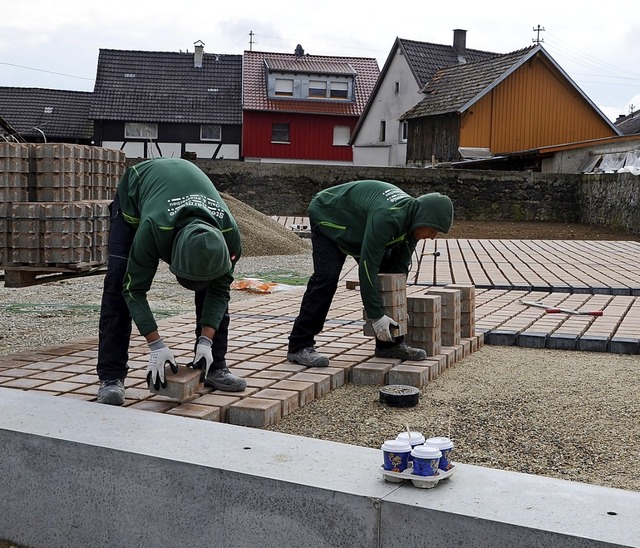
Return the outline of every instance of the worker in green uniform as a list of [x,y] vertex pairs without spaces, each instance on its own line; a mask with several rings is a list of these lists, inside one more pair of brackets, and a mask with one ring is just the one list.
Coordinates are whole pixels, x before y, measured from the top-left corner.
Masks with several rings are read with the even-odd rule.
[[170,270],[182,286],[194,292],[196,319],[193,367],[201,369],[205,385],[224,391],[240,391],[246,389],[246,381],[230,373],[225,361],[229,321],[228,306],[234,266],[241,254],[240,234],[235,220],[208,176],[192,163],[182,159],[162,158],[144,161],[128,168],[121,179],[111,209],[108,267],[105,277],[100,316],[97,372],[100,382],[97,397],[99,403],[123,405],[125,397],[124,381],[127,375],[128,350],[133,321],[147,342],[150,351],[147,369],[147,383],[157,389],[166,385],[165,369],[168,365],[175,374],[178,370],[176,360],[158,332],[158,327],[150,308],[147,296],[161,260],[169,264]]
[[392,328],[398,325],[397,320],[384,314],[378,293],[377,280],[379,273],[408,273],[414,251],[419,240],[436,237],[438,233],[448,233],[453,223],[453,205],[449,197],[438,193],[431,193],[415,198],[390,183],[373,180],[365,180],[346,183],[327,188],[314,196],[308,208],[312,237],[314,271],[309,281],[290,335],[287,356],[290,361],[309,367],[329,366],[329,359],[315,350],[315,338],[321,331],[329,311],[347,255],[351,255],[358,263],[358,273],[361,296],[366,314],[371,320],[376,336],[375,356],[410,360],[423,360],[427,358],[425,350],[409,347],[404,341],[404,337],[393,337]]

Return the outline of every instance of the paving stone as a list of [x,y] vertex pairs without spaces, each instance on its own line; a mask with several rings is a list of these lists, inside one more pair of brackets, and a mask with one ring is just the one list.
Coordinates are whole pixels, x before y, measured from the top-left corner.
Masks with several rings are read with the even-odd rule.
[[622,354],[639,354],[639,343],[638,339],[628,338],[623,338],[613,337],[610,342],[609,348],[611,352]]
[[551,349],[566,350],[575,350],[577,345],[578,335],[572,334],[562,334],[552,333],[548,338],[547,347]]
[[[491,345],[510,346],[514,346],[519,332],[514,330],[502,330],[498,329],[490,332],[488,337],[487,344]],[[484,338],[487,339],[486,333]]]
[[299,398],[299,407],[302,407],[315,399],[315,384],[311,382],[295,381],[290,380],[286,380],[280,381],[271,386],[272,389],[277,389],[297,391]]
[[204,406],[191,403],[184,403],[166,411],[167,414],[213,421],[219,422],[219,409],[215,407]]
[[520,347],[533,348],[546,348],[547,343],[548,333],[544,332],[524,332],[519,334],[518,334],[516,339],[517,343],[516,345]]
[[162,395],[180,401],[184,401],[195,395],[200,381],[200,370],[196,370],[186,367],[180,367],[177,374],[173,374],[167,367],[165,374],[166,388],[161,387],[157,390],[151,385],[148,390],[153,394]]
[[583,336],[578,339],[577,344],[577,350],[583,351],[602,352],[606,352],[608,345],[609,341],[609,337],[605,336]]
[[289,378],[291,381],[310,382],[315,385],[315,398],[317,399],[323,397],[331,391],[331,376],[308,372],[314,370],[314,368],[310,368],[305,372],[295,374]]
[[383,385],[387,384],[387,373],[398,363],[393,361],[386,363],[382,363],[374,362],[370,360],[354,367],[352,371],[352,378],[351,382],[354,384],[367,385]]
[[298,409],[298,392],[290,390],[281,390],[268,388],[260,391],[256,394],[256,397],[260,398],[277,400],[281,402],[282,407],[281,412],[283,417]]
[[277,422],[282,418],[282,405],[281,401],[272,399],[265,399],[253,396],[244,399],[230,406],[228,412],[228,423],[243,426],[259,428],[264,428]]
[[401,364],[394,367],[388,372],[388,384],[394,385],[394,384],[414,386],[414,387],[421,388],[426,385],[429,379],[429,368],[417,366],[405,365]]

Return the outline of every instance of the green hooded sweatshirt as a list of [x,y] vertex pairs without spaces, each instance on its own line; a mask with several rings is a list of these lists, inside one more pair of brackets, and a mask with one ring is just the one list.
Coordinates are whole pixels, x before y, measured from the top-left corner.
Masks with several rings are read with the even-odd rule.
[[383,312],[377,288],[380,265],[386,259],[385,273],[409,273],[412,256],[417,244],[412,231],[419,227],[430,227],[444,234],[450,230],[453,220],[453,205],[448,197],[435,192],[414,198],[392,184],[381,181],[366,180],[346,183],[325,189],[314,196],[308,208],[311,225],[317,225],[322,233],[339,245],[345,253],[354,257],[359,265],[359,277],[361,297],[368,317],[375,319],[382,317]]
[[144,161],[126,170],[118,186],[118,195],[125,220],[136,228],[125,276],[123,294],[134,322],[143,336],[158,329],[146,297],[161,259],[169,264],[172,273],[190,280],[212,280],[207,288],[201,324],[217,329],[230,300],[230,286],[233,280],[233,268],[241,254],[240,234],[235,220],[207,175],[191,162],[181,159],[160,158]]

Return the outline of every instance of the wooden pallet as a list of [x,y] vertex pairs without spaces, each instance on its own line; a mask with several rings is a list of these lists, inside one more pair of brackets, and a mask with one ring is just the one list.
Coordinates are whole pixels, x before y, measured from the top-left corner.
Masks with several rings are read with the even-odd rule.
[[79,263],[60,265],[16,265],[14,264],[0,265],[0,270],[4,270],[4,286],[10,288],[19,288],[72,278],[105,273],[106,264],[101,262],[99,263]]

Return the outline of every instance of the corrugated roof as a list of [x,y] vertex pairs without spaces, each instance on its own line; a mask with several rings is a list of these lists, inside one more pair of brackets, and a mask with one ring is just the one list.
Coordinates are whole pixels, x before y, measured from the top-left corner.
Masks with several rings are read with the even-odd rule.
[[[271,53],[267,52],[245,51],[243,70],[243,109],[248,110],[291,112],[299,113],[359,116],[362,111],[379,75],[379,70],[376,59],[372,58],[342,57],[307,55],[301,58],[306,67],[321,67],[325,69],[332,67],[329,71],[325,70],[321,74],[354,75],[355,89],[355,101],[317,101],[289,99],[270,99],[267,94],[266,70],[267,62],[269,67],[300,66],[296,64],[296,54]],[[317,75],[317,70],[311,68],[302,72]],[[348,65],[353,72],[343,72]]]
[[514,52],[497,56],[485,61],[454,66],[437,71],[424,90],[425,96],[418,104],[401,116],[401,120],[425,116],[456,112],[487,89],[498,80],[506,76],[539,46],[534,46]]
[[55,140],[82,140],[91,139],[93,132],[93,125],[89,115],[90,104],[92,96],[91,92],[72,91],[37,88],[0,87],[0,116],[6,120],[13,128],[25,137],[42,137],[41,132],[34,128],[39,128],[45,135],[48,141]]
[[242,120],[241,106],[242,82],[242,56],[204,53],[201,68],[194,67],[194,53],[156,52],[101,49],[99,54],[96,83],[94,89],[94,100],[90,112],[92,118],[102,120],[122,120],[146,122],[240,124]]

